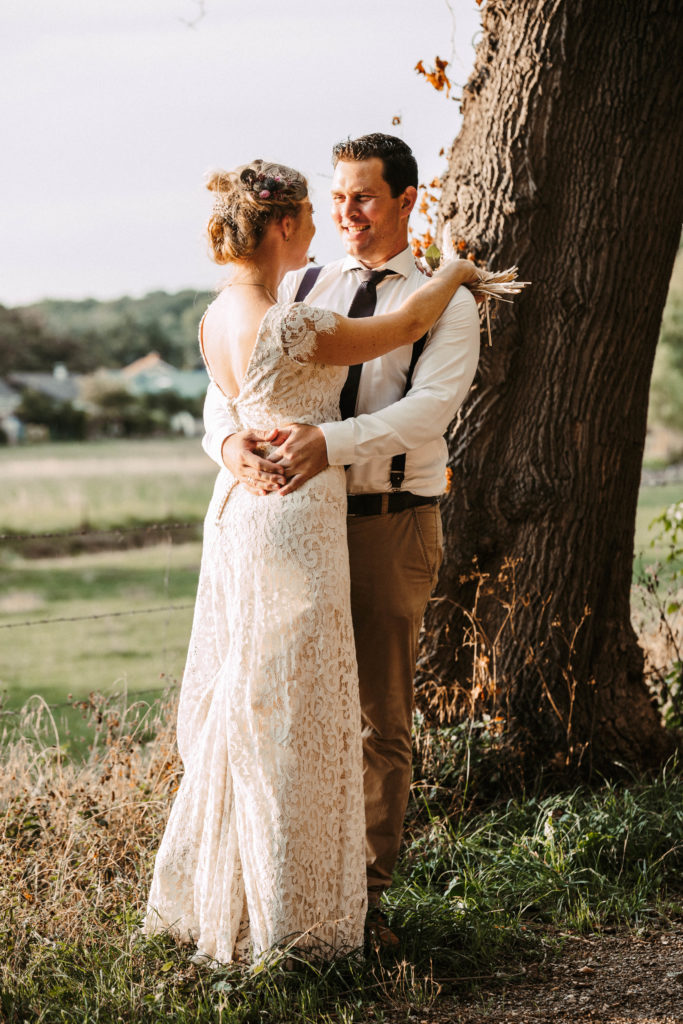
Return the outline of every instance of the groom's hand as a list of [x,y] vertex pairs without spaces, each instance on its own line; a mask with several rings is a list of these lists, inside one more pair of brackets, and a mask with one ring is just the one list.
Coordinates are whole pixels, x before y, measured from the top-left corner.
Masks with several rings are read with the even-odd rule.
[[290,424],[280,428],[280,437],[274,442],[280,445],[271,455],[271,459],[287,477],[286,485],[280,488],[279,493],[285,495],[293,492],[304,483],[328,467],[327,450],[324,434],[319,427],[306,424]]
[[281,467],[258,455],[258,448],[265,442],[280,444],[286,435],[276,429],[266,432],[247,430],[234,433],[224,440],[221,450],[221,454],[224,465],[249,492],[255,495],[263,495],[276,490],[287,483]]

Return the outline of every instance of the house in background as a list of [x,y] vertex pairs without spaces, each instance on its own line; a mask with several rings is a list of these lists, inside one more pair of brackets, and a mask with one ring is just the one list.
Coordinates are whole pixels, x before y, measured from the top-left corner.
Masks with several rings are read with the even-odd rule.
[[85,435],[86,407],[82,399],[82,384],[87,378],[80,374],[71,374],[63,363],[56,363],[52,372],[14,371],[7,375],[5,382],[18,396],[13,415],[17,423],[10,421],[5,433],[9,442],[25,441],[34,442],[55,439],[81,439]]
[[[202,432],[202,421],[193,414],[199,409],[209,381],[205,369],[180,370],[164,361],[155,351],[120,369],[102,368],[89,375],[71,374],[63,364],[56,364],[52,373],[23,371],[11,373],[0,384],[0,427],[10,443],[30,438],[24,431],[25,425],[14,415],[28,392],[43,397],[49,413],[53,409],[53,421],[36,417],[34,436],[39,424],[49,424],[50,433],[62,426],[73,415],[84,417],[97,431],[102,429],[102,408],[112,409],[112,404],[101,400],[115,393],[128,395],[144,408],[145,400],[168,394],[170,400],[162,402],[168,411],[165,424],[161,412],[152,413],[152,428],[194,436]],[[45,426],[39,439],[45,439]]]
[[70,374],[66,367],[61,363],[56,363],[52,373],[38,372],[15,372],[8,375],[7,382],[19,393],[30,390],[43,395],[57,402],[69,402],[78,407],[81,391],[82,375]]
[[[157,352],[152,352],[116,372],[128,391],[138,397],[162,395],[164,393],[172,393],[194,404],[204,396],[209,382],[208,374],[203,367],[195,370],[180,370],[164,361]],[[172,431],[189,437],[199,435],[204,431],[201,419],[196,418],[190,411],[180,409],[170,417],[170,426]]]
[[160,394],[165,391],[172,391],[184,398],[192,400],[199,398],[205,393],[209,381],[205,369],[189,370],[179,370],[163,360],[157,352],[152,352],[118,371],[110,371],[116,373],[131,393],[139,396]]

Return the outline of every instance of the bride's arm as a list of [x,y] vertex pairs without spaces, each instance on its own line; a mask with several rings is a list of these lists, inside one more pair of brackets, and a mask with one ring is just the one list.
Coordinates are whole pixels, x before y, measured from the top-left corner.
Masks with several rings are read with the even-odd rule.
[[429,330],[440,316],[459,286],[479,281],[480,273],[474,264],[467,260],[456,260],[447,264],[416,291],[395,312],[355,319],[336,315],[333,329],[319,332],[313,358],[317,362],[333,365],[352,365],[368,361],[394,349],[414,342]]

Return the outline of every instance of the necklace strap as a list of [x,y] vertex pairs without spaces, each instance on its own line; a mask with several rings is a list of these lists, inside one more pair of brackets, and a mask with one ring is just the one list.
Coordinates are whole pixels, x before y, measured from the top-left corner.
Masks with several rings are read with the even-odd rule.
[[272,294],[269,289],[265,284],[256,282],[241,282],[229,282],[227,287],[241,286],[258,287],[264,289],[271,300],[275,304],[277,304],[277,300]]

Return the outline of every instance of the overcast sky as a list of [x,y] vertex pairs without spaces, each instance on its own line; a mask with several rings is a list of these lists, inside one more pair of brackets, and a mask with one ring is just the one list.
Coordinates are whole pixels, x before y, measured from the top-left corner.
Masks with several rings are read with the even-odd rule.
[[[474,0],[278,0],[205,0],[203,18],[197,0],[3,0],[0,38],[1,153],[0,169],[0,302],[11,306],[46,298],[138,296],[152,289],[212,288],[224,272],[209,262],[201,231],[212,202],[201,181],[209,167],[229,168],[258,156],[291,164],[310,176],[318,230],[311,249],[322,262],[339,256],[339,245],[329,222],[330,148],[340,138],[377,130],[398,133],[415,149],[423,180],[429,180],[445,166],[438,150],[449,146],[460,125],[459,105],[433,90],[413,69],[419,59],[430,65],[436,55],[452,60],[451,77],[461,86],[469,75],[480,14]],[[392,128],[392,117],[401,116],[401,124]]]

